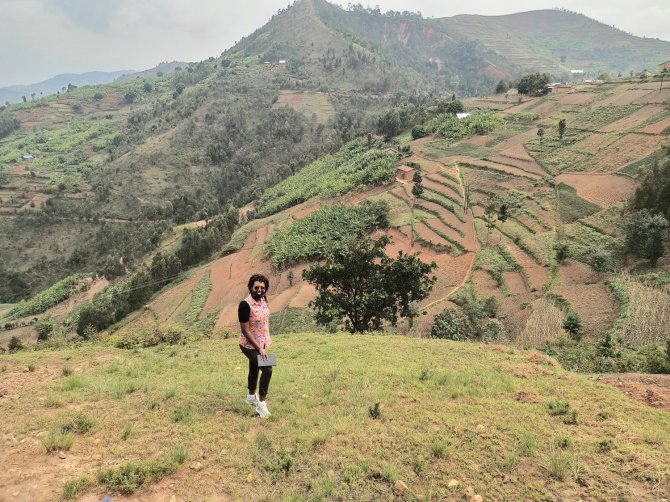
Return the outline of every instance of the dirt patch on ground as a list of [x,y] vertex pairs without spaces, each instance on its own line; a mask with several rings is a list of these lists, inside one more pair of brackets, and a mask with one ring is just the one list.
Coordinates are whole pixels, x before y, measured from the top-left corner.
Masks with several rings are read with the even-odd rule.
[[290,104],[299,103],[303,101],[304,97],[304,93],[300,92],[282,92],[279,96],[277,102],[284,104]]
[[564,105],[582,105],[591,103],[597,99],[597,95],[592,93],[580,92],[574,92],[562,95],[558,100]]
[[503,275],[504,280],[508,287],[512,295],[527,293],[529,290],[524,279],[523,275],[518,272],[505,272]]
[[512,242],[511,242],[506,245],[507,251],[513,256],[517,263],[523,267],[527,277],[528,285],[531,290],[540,290],[546,285],[548,274],[548,269],[538,264],[527,254]]
[[574,144],[570,149],[581,153],[589,153],[594,155],[610,145],[619,139],[619,135],[603,133],[601,134],[594,133],[589,135],[587,138]]
[[659,138],[655,136],[633,133],[624,136],[596,155],[589,162],[593,171],[610,172],[614,172],[619,170],[631,163],[644,159],[659,149]]
[[595,381],[615,386],[625,394],[632,398],[649,405],[663,410],[670,411],[670,375],[655,375],[631,373],[624,374],[599,375],[592,377]]
[[515,176],[536,179],[542,179],[541,175],[528,172],[513,166],[507,165],[466,156],[454,156],[441,159],[446,162],[456,162],[466,164],[473,168],[487,169],[490,170],[497,171]]
[[670,118],[666,118],[643,128],[637,132],[652,134],[661,134],[666,132],[670,127]]
[[483,270],[476,270],[473,274],[473,281],[478,298],[484,298],[494,296],[499,299],[502,299],[503,294],[497,283],[489,273]]
[[616,106],[632,104],[645,96],[651,92],[647,89],[628,89],[622,88],[625,90],[618,91],[614,95],[602,100],[596,102],[593,106],[599,107],[615,105]]
[[624,132],[637,127],[659,113],[663,111],[663,108],[654,105],[650,105],[642,108],[624,118],[611,123],[601,128],[601,131],[606,132]]
[[573,308],[582,318],[584,329],[586,334],[594,339],[598,337],[613,325],[618,315],[619,307],[611,295],[609,288],[602,283],[596,283],[594,284],[588,284],[564,286],[555,289],[555,292],[559,294],[568,300]]
[[586,265],[580,262],[567,260],[566,263],[561,266],[559,272],[561,284],[562,286],[566,286],[595,283],[598,279],[598,274]]
[[612,174],[597,174],[565,173],[556,177],[556,183],[564,183],[574,188],[579,196],[602,207],[606,207],[620,201],[628,199],[634,194],[636,185],[634,180],[624,176]]

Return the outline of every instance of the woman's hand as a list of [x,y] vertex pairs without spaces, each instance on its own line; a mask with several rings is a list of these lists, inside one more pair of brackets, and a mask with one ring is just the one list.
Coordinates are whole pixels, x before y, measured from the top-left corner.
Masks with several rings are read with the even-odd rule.
[[267,360],[268,356],[267,357],[267,353],[265,349],[261,347],[258,348],[259,352],[262,358],[262,359]]

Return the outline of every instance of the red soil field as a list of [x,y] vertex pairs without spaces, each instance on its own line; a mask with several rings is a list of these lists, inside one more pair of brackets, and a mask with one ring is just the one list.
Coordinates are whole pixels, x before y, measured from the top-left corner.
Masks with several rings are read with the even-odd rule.
[[610,145],[619,139],[619,136],[614,134],[608,134],[605,133],[601,134],[591,134],[586,138],[572,145],[570,149],[581,153],[584,152],[594,154],[596,154]]
[[426,226],[423,222],[416,222],[414,226],[416,234],[422,238],[435,244],[450,246],[448,242],[432,230]]
[[448,183],[452,185],[456,188],[460,188],[460,185],[457,185],[452,181],[439,177],[439,175],[432,175],[432,179],[424,176],[422,182],[423,186],[447,195],[458,200],[462,198],[461,193],[457,192],[446,186],[433,180],[437,180]]
[[504,280],[508,287],[511,295],[515,295],[525,293],[529,291],[524,278],[521,273],[517,272],[505,272],[503,275]]
[[548,274],[548,269],[538,264],[522,250],[512,242],[510,242],[505,245],[507,250],[524,269],[528,278],[528,286],[533,290],[540,291],[546,285]]
[[560,276],[561,286],[568,286],[593,283],[597,282],[599,276],[595,272],[586,265],[580,262],[568,260],[567,262],[560,267],[559,276]]
[[446,158],[446,159],[453,162],[458,162],[470,164],[470,168],[474,168],[472,166],[498,171],[520,177],[524,177],[534,179],[540,179],[544,176],[542,175],[527,172],[518,168],[489,161],[481,160],[476,158],[465,156],[455,156]]
[[670,127],[670,118],[666,118],[643,128],[637,132],[652,134],[661,134],[666,132]]
[[485,298],[490,296],[494,296],[500,300],[503,298],[503,291],[498,287],[497,283],[489,273],[483,270],[477,270],[473,272],[473,280],[478,298]]
[[635,128],[659,113],[663,111],[662,107],[652,105],[648,105],[633,113],[621,119],[611,123],[601,128],[601,131],[606,132],[615,132],[620,133]]
[[602,207],[606,207],[617,202],[627,199],[633,195],[635,190],[635,181],[628,177],[614,174],[567,173],[556,176],[556,183],[564,183],[574,188],[579,196],[589,201]]
[[607,329],[611,328],[618,315],[619,309],[618,305],[611,295],[608,287],[602,283],[596,283],[592,284],[574,284],[558,287],[554,291],[566,298],[581,317],[583,322],[584,329],[586,334],[591,337],[596,338],[603,334]]

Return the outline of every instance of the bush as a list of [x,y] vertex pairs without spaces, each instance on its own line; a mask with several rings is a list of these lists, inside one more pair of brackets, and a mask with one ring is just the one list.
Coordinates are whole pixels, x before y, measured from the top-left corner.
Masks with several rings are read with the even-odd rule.
[[431,327],[431,338],[437,338],[454,340],[459,341],[464,341],[469,339],[466,319],[463,315],[451,309],[447,308],[441,313],[436,316]]
[[567,331],[571,337],[576,341],[580,341],[583,335],[583,329],[582,322],[581,318],[577,312],[570,310],[563,322],[563,329]]
[[483,324],[482,335],[482,341],[486,343],[504,343],[508,341],[506,330],[503,324],[500,320],[496,319],[489,319]]
[[112,336],[112,342],[117,348],[130,349],[148,347],[164,344],[174,345],[179,343],[188,337],[187,331],[183,328],[174,324],[161,325],[160,323],[151,321],[140,324],[135,324],[127,326],[117,334]]

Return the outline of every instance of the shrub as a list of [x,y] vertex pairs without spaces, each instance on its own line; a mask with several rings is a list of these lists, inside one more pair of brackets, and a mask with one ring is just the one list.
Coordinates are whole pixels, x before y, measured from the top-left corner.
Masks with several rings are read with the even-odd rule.
[[549,415],[554,416],[558,416],[567,415],[570,409],[570,405],[568,402],[559,400],[552,400],[546,404]]
[[40,439],[42,445],[46,448],[47,452],[60,451],[66,451],[70,449],[74,441],[74,434],[71,432],[65,432],[60,429],[49,432],[49,433]]
[[460,341],[464,341],[469,338],[465,316],[451,309],[447,308],[441,313],[436,316],[431,327],[431,337]]
[[186,339],[188,335],[185,329],[174,324],[161,325],[159,322],[150,321],[140,324],[127,326],[117,334],[112,337],[112,341],[117,348],[130,349],[146,347],[150,347],[162,344],[174,345]]
[[93,481],[89,478],[84,476],[75,480],[71,480],[66,483],[64,488],[63,497],[66,500],[73,500],[81,496],[85,492],[93,485]]
[[500,320],[496,319],[489,319],[484,322],[482,333],[482,341],[486,343],[504,343],[508,341],[506,330],[503,324]]
[[577,312],[570,310],[567,315],[563,322],[563,329],[567,331],[571,337],[576,341],[580,341],[583,335],[583,329],[582,322],[581,318]]
[[368,410],[369,414],[370,417],[374,419],[380,419],[382,414],[382,413],[379,401],[372,406],[370,406]]
[[145,484],[158,481],[166,475],[173,473],[187,459],[187,450],[183,447],[179,447],[174,450],[161,461],[147,462],[128,462],[118,467],[105,470],[99,473],[98,478],[98,482],[104,485],[110,490],[126,495],[130,495]]

